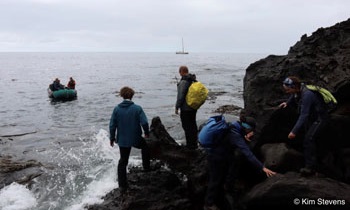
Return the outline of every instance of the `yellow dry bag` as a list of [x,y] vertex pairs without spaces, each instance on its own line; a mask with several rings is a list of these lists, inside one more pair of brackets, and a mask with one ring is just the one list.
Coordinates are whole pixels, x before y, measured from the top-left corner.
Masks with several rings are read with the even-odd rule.
[[186,97],[186,102],[191,108],[195,109],[199,109],[202,104],[206,101],[207,97],[209,91],[208,90],[202,83],[197,81],[192,83],[189,88]]

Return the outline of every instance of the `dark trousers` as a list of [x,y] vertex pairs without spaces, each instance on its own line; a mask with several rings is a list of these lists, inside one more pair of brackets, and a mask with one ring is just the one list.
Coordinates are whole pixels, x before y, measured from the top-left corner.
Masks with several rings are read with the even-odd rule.
[[[127,167],[130,154],[131,150],[131,147],[119,147],[120,153],[120,159],[118,165],[118,179],[119,187],[123,188],[127,188],[128,187],[127,180]],[[146,141],[142,138],[139,145],[135,146],[135,148],[141,149],[142,161],[143,166],[144,170],[148,170],[150,167],[150,155],[148,147]]]
[[191,149],[196,149],[198,146],[197,141],[198,143],[197,135],[198,137],[198,129],[196,121],[196,116],[197,110],[192,110],[194,111],[181,111],[180,114],[181,121],[183,129],[184,129],[186,141],[186,146]]
[[313,122],[307,131],[304,138],[303,145],[304,154],[305,166],[316,170],[317,160],[316,141],[319,136],[322,129],[326,126],[328,121],[326,120],[318,120],[314,122]]
[[229,156],[225,157],[209,153],[207,157],[208,165],[208,183],[206,195],[205,200],[206,205],[210,206],[214,204],[220,206],[223,202],[225,192],[224,185],[232,185],[235,177],[234,175],[235,173],[232,160],[233,160],[234,156]]

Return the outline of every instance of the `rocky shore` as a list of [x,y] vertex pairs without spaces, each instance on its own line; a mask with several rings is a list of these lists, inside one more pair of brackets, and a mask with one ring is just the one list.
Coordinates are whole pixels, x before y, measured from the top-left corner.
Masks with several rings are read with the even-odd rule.
[[[268,179],[262,175],[257,177],[247,163],[242,159],[235,192],[227,193],[223,196],[222,209],[259,209],[263,208],[294,209],[348,209],[350,205],[350,143],[347,131],[350,127],[350,19],[328,28],[320,28],[310,36],[304,35],[289,51],[287,55],[283,56],[271,55],[250,65],[246,70],[244,81],[244,112],[257,118],[258,124],[256,143],[252,147],[257,156],[264,162],[266,166],[277,171],[278,175]],[[203,209],[203,202],[206,186],[206,156],[204,150],[189,151],[177,144],[166,131],[159,118],[154,118],[152,122],[152,139],[150,145],[154,159],[158,160],[155,165],[155,170],[145,174],[140,168],[134,168],[130,170],[129,179],[131,183],[131,189],[127,194],[123,195],[116,189],[108,194],[102,204],[87,207],[91,210],[110,209],[158,209]],[[282,89],[281,82],[286,77],[291,75],[299,76],[305,83],[318,85],[324,87],[333,92],[338,101],[338,109],[331,114],[331,122],[319,141],[319,160],[322,168],[315,176],[307,177],[302,177],[298,171],[304,165],[301,149],[302,138],[298,138],[295,142],[291,142],[286,138],[297,117],[296,111],[291,109],[278,110],[277,105],[286,100],[286,96]],[[230,111],[230,105],[217,109]]]
[[[295,45],[291,47],[287,55],[279,56],[271,55],[250,65],[246,70],[244,81],[244,111],[257,119],[258,124],[255,142],[250,145],[257,156],[264,162],[265,166],[279,172],[276,176],[267,179],[263,174],[256,175],[255,171],[241,158],[239,172],[235,191],[223,193],[221,209],[242,209],[249,210],[266,208],[281,209],[350,209],[350,144],[348,132],[350,125],[350,19],[328,28],[320,28],[310,36],[304,35]],[[150,141],[148,141],[152,156],[152,171],[146,172],[137,167],[131,168],[128,177],[130,188],[127,193],[121,194],[118,188],[105,195],[103,203],[85,207],[90,210],[135,210],[146,209],[153,210],[168,209],[195,210],[203,209],[203,202],[207,183],[206,160],[206,152],[201,149],[191,151],[177,144],[167,131],[159,118],[152,118]],[[338,107],[331,115],[331,122],[319,140],[319,161],[322,167],[315,176],[301,177],[298,171],[304,165],[301,147],[302,137],[292,143],[286,138],[298,115],[294,109],[278,109],[277,106],[288,97],[283,91],[281,84],[284,78],[291,75],[299,76],[305,83],[318,85],[324,87],[333,92],[338,101]],[[0,157],[0,188],[5,186],[15,181],[30,185],[31,180],[40,175],[41,163],[34,161],[16,162],[7,157]],[[240,108],[233,105],[229,105],[218,108],[217,112],[239,114]],[[10,137],[1,137],[0,144],[11,141]]]

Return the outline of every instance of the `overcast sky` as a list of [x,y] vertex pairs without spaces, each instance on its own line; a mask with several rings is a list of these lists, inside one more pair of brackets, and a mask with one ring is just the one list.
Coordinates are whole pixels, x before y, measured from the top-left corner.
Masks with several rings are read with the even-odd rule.
[[191,52],[227,52],[287,54],[289,47],[293,46],[300,38],[304,34],[310,35],[320,27],[329,27],[350,18],[350,0],[0,0],[0,51],[4,52],[15,51],[53,51],[76,52],[94,51],[101,52],[120,51],[143,52],[174,52],[181,49],[181,38],[184,37],[185,50]]

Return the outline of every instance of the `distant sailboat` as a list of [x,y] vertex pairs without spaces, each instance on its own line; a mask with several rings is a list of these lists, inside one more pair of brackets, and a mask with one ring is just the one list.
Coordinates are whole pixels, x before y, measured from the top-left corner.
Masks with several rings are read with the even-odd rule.
[[184,51],[184,46],[183,37],[182,39],[182,51],[177,51],[176,54],[187,54],[189,53]]

